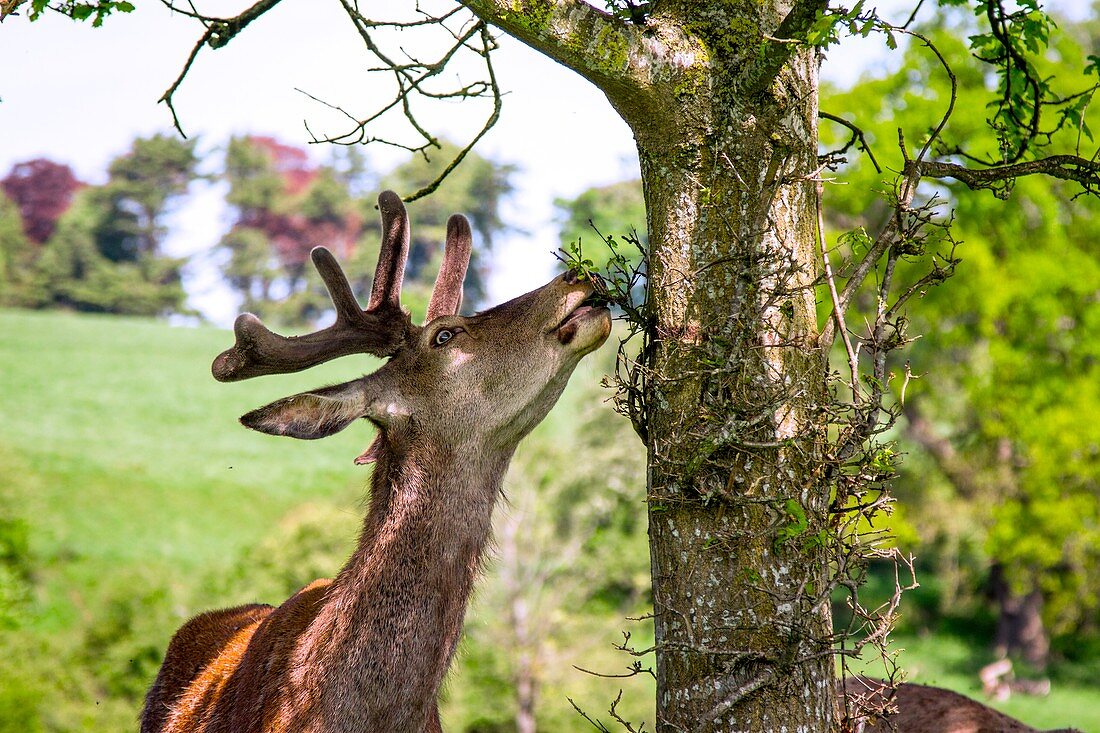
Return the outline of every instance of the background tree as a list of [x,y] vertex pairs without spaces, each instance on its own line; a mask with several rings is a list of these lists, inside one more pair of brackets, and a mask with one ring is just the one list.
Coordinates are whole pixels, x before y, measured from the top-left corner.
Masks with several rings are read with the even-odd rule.
[[29,240],[41,246],[52,235],[58,219],[71,205],[75,194],[84,184],[77,179],[69,166],[40,158],[14,165],[5,178],[0,181],[0,188],[10,201],[14,202],[22,219],[23,230]]
[[30,294],[26,292],[28,287],[29,274],[39,248],[26,236],[18,206],[4,195],[0,193],[0,304],[9,305],[17,305],[30,299]]
[[626,180],[600,187],[588,189],[573,199],[557,199],[555,205],[559,211],[563,249],[573,242],[591,242],[598,239],[597,231],[604,236],[623,235],[636,231],[642,248],[648,246],[648,237],[645,228],[645,203],[640,180]]
[[[1012,187],[1010,205],[954,182],[940,189],[955,210],[962,263],[949,289],[930,291],[913,314],[912,330],[923,335],[908,355],[919,378],[910,384],[903,407],[905,443],[927,458],[902,476],[897,495],[922,540],[915,549],[940,595],[941,614],[994,604],[996,648],[1041,668],[1047,665],[1051,631],[1063,633],[1096,626],[1096,602],[1087,588],[1095,587],[1100,548],[1100,433],[1094,422],[1079,418],[1100,411],[1095,385],[1100,381],[1095,346],[1100,330],[1096,303],[1100,274],[1095,255],[1100,211],[1092,198],[1077,199],[1071,183],[1021,179]],[[904,164],[888,144],[898,126],[913,130],[929,125],[952,92],[936,61],[911,46],[897,72],[826,97],[831,108],[858,110],[857,121],[885,169]],[[879,218],[890,215],[872,193],[885,182],[868,159],[859,158],[841,171],[845,185],[836,187],[828,217],[836,228],[843,230],[872,210]],[[923,29],[955,68],[960,95],[979,94],[987,82],[958,33],[960,26],[978,32],[974,22],[956,12]],[[1062,20],[1063,32],[1053,46],[1060,63],[1080,68],[1096,42],[1096,21],[1077,26]],[[961,139],[979,139],[988,111],[971,105],[953,115],[950,130]],[[1089,110],[1076,128],[1061,131],[1062,143],[1069,148],[1098,125],[1100,118]],[[1044,57],[1037,61],[1040,75],[1057,80],[1054,61]],[[851,132],[840,126],[824,135],[840,144]]]
[[[437,190],[417,206],[418,225],[410,243],[407,275],[421,281],[435,276],[422,273],[436,273],[446,229],[447,218],[454,212],[464,212],[468,217],[475,235],[470,267],[464,286],[467,307],[483,302],[495,238],[512,228],[502,219],[501,204],[514,190],[512,178],[517,169],[514,165],[491,161],[475,153],[470,153],[461,165],[445,178]],[[425,156],[416,155],[383,178],[383,187],[402,192],[418,191],[437,179],[445,167],[459,152],[458,146],[442,140],[438,149]]]
[[[354,290],[367,294],[378,238],[373,199],[360,183],[368,175],[363,160],[345,153],[326,165],[314,165],[305,150],[265,137],[234,138],[227,149],[225,175],[231,186],[227,200],[237,210],[236,221],[221,243],[230,255],[226,270],[229,282],[244,298],[244,309],[294,325],[315,320],[328,308],[328,297],[309,260],[309,250],[318,245],[327,246],[348,263]],[[464,166],[451,177],[423,207],[421,222],[410,245],[406,290],[413,310],[426,306],[445,235],[446,219],[455,211],[466,212],[475,228],[473,263],[466,280],[466,308],[474,307],[482,299],[492,237],[507,229],[499,214],[501,200],[511,191],[512,168],[471,153]],[[378,184],[406,190],[432,180],[439,165],[419,157],[397,167]]]
[[136,138],[128,152],[110,162],[107,182],[99,187],[78,183],[67,166],[42,159],[15,166],[5,181],[5,190],[13,197],[27,235],[26,241],[19,239],[5,215],[0,236],[3,258],[1,302],[20,307],[58,307],[78,310],[153,316],[183,310],[182,260],[167,256],[162,250],[165,217],[185,193],[196,174],[195,144],[159,134],[149,139]]
[[110,162],[108,169],[108,180],[105,185],[93,188],[89,194],[89,204],[103,212],[95,234],[99,252],[111,262],[139,262],[164,256],[161,250],[165,233],[164,218],[187,192],[190,185],[197,177],[196,168],[199,162],[195,152],[196,140],[182,140],[174,136],[158,134],[148,138],[136,138],[129,151]]
[[180,271],[182,260],[144,256],[131,261],[113,262],[100,251],[98,234],[104,230],[105,211],[91,201],[91,189],[87,189],[59,221],[56,231],[35,260],[25,302],[18,304],[41,308],[56,308],[130,315],[159,315],[181,310],[185,295],[181,283]]
[[340,181],[334,168],[312,164],[305,150],[262,136],[233,137],[227,149],[224,175],[230,186],[227,200],[236,211],[236,220],[220,245],[230,253],[226,271],[228,281],[244,298],[243,309],[277,321],[299,324],[317,319],[328,307],[323,288],[309,266],[309,251],[315,246],[326,246],[344,260],[352,257],[363,231],[363,219],[359,216],[347,186]]

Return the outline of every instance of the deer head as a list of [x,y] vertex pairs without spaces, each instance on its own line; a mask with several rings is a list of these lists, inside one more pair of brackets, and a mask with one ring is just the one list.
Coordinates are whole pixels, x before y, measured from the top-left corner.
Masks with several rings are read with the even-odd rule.
[[252,314],[242,314],[235,323],[236,345],[216,357],[211,370],[218,381],[233,381],[268,374],[299,371],[341,356],[363,352],[390,359],[381,369],[355,380],[286,397],[242,416],[245,426],[267,433],[306,439],[323,438],[364,417],[380,428],[378,439],[356,462],[369,463],[383,446],[400,455],[418,442],[462,448],[511,450],[552,408],[581,357],[602,345],[611,331],[609,310],[587,303],[595,289],[569,271],[536,290],[474,316],[457,316],[471,245],[470,225],[462,215],[453,215],[448,222],[444,257],[423,326],[414,325],[398,302],[409,241],[408,217],[399,196],[388,190],[377,199],[382,221],[382,244],[368,307],[362,311],[334,257],[325,248],[315,248],[310,255],[327,287],[337,315],[334,325],[303,337],[282,337],[270,331]]

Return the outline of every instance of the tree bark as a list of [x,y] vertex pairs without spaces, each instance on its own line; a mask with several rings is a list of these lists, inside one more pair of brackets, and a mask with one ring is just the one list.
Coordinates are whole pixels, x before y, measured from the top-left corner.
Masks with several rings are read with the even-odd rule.
[[657,732],[831,730],[836,713],[826,554],[817,536],[827,528],[828,489],[819,475],[826,358],[818,346],[813,282],[816,275],[817,57],[806,45],[781,41],[803,32],[824,0],[718,0],[708,3],[656,0],[643,26],[625,23],[575,0],[464,0],[477,14],[597,83],[636,134],[648,214],[653,352],[647,361],[646,412],[649,523],[657,656]]
[[[825,357],[813,349],[816,326],[812,281],[814,277],[817,59],[805,50],[796,52],[773,85],[752,95],[738,94],[729,68],[712,63],[667,91],[674,96],[693,83],[682,102],[653,115],[636,130],[649,219],[651,293],[656,339],[647,399],[650,540],[658,656],[658,731],[829,730],[834,716],[833,680],[825,557],[821,546],[806,541],[826,526],[827,492],[814,473],[821,433],[817,409],[823,397]],[[782,16],[773,7],[730,7],[728,29],[739,20],[770,31]],[[701,40],[705,51],[742,40],[729,33]],[[685,27],[700,11],[686,8]]]

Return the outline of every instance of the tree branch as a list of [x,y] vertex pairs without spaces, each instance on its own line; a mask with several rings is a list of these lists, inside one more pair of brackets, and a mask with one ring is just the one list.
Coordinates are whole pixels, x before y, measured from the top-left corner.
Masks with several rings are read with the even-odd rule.
[[[850,303],[868,275],[877,265],[880,259],[894,241],[901,227],[901,218],[911,203],[919,181],[919,171],[907,172],[899,183],[897,197],[892,214],[880,230],[866,253],[849,275],[847,283],[840,295],[837,307],[841,312],[846,312]],[[827,347],[831,345],[835,336],[836,318],[831,318],[824,326],[818,340],[819,345]]]
[[644,28],[624,21],[597,9],[582,0],[458,0],[480,18],[554,60],[579,73],[607,93],[622,92],[635,92],[648,85],[649,65],[637,63],[643,52]]
[[851,342],[845,320],[845,313],[841,307],[832,270],[825,234],[823,211],[823,184],[819,181],[816,187],[817,225],[817,236],[819,241],[823,264],[824,273],[833,306],[834,331],[840,334],[848,357],[853,401],[857,401],[859,385],[858,373],[859,369],[858,354]]
[[[339,106],[318,99],[307,93],[309,97],[343,114],[353,125],[342,133],[317,135],[306,125],[314,143],[322,142],[352,145],[376,142],[401,148],[428,158],[429,150],[441,148],[439,141],[420,123],[413,101],[492,99],[492,108],[479,130],[432,181],[419,190],[403,197],[407,203],[432,193],[461,162],[473,147],[499,119],[502,97],[492,62],[492,52],[498,47],[486,24],[459,6],[441,16],[426,15],[413,21],[375,20],[361,14],[358,2],[339,0],[369,53],[380,61],[381,66],[368,70],[392,73],[395,96],[366,117],[358,118]],[[422,60],[405,54],[408,61],[399,61],[394,52],[384,50],[373,33],[379,29],[407,31],[428,24],[446,30],[452,40],[434,60]],[[419,144],[406,144],[368,134],[368,127],[392,110],[399,110],[420,138]],[[476,54],[484,67],[485,78],[452,86],[438,84],[459,54]],[[444,22],[460,14],[458,20],[465,20],[457,31]]]
[[26,0],[0,0],[0,22],[2,22],[8,15],[15,14],[19,7]]
[[844,155],[853,144],[867,154],[877,173],[881,174],[882,170],[872,150],[867,141],[863,130],[847,119],[820,109],[818,113],[819,118],[837,123],[846,128],[852,133],[852,137],[842,148],[828,152],[827,156],[837,156]]
[[[916,32],[896,29],[901,32],[916,38],[933,53],[948,77],[951,89],[947,107],[939,122],[930,134],[915,159],[910,157],[902,129],[898,130],[898,144],[904,160],[903,172],[897,184],[897,197],[894,203],[894,213],[881,230],[868,251],[852,273],[840,297],[839,306],[845,311],[866,277],[878,263],[879,259],[893,243],[895,237],[903,228],[902,216],[908,212],[921,179],[923,165],[927,165],[924,160],[934,142],[939,138],[954,110],[958,94],[958,84],[956,75],[939,49],[924,35]],[[834,327],[835,319],[831,319],[825,326],[819,337],[819,344],[831,345],[835,334]]]
[[230,18],[221,18],[202,15],[193,10],[184,9],[176,6],[171,0],[162,0],[163,4],[173,12],[197,19],[207,28],[192,49],[179,75],[158,101],[166,104],[172,116],[174,126],[181,136],[186,138],[174,106],[174,95],[186,77],[203,46],[207,45],[213,49],[224,47],[249,24],[277,5],[282,0],[260,0],[238,15]]
[[805,35],[812,25],[818,13],[827,9],[829,0],[797,0],[771,36],[766,37],[760,60],[747,71],[745,92],[758,91],[770,84],[795,51],[805,47]]
[[1100,192],[1100,162],[1073,155],[1054,155],[1036,160],[981,169],[971,169],[959,164],[933,161],[910,161],[907,167],[920,176],[936,178],[953,178],[973,189],[1005,190],[1015,178],[1038,174],[1078,183],[1088,192]]

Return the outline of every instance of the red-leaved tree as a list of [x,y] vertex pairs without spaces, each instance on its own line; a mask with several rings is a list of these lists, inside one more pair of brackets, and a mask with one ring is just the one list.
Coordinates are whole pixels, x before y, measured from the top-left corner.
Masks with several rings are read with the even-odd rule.
[[310,320],[324,311],[326,302],[320,287],[311,289],[307,281],[309,253],[314,246],[324,245],[345,260],[353,256],[359,238],[363,231],[363,220],[347,188],[330,167],[314,165],[304,150],[264,136],[249,136],[231,139],[227,153],[225,174],[230,184],[228,201],[236,210],[236,221],[221,243],[231,254],[226,270],[229,281],[245,298],[245,307],[259,311],[269,302],[273,287],[285,291],[286,298],[274,316],[290,322]]
[[7,176],[0,181],[0,188],[18,207],[23,223],[23,229],[28,238],[39,245],[45,242],[53,233],[58,220],[72,204],[74,194],[84,185],[74,174],[70,167],[44,158],[39,158],[15,164]]

